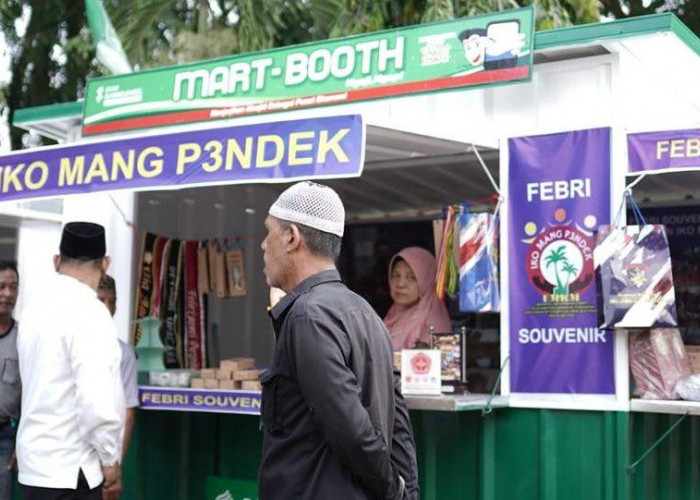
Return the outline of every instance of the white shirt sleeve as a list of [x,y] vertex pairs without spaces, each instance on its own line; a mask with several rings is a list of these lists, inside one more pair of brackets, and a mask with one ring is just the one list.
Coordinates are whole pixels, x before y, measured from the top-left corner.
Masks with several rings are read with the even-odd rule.
[[102,466],[111,466],[120,462],[121,446],[125,415],[124,396],[120,373],[120,365],[121,353],[113,323],[105,308],[105,314],[94,315],[94,321],[80,321],[68,346],[70,361],[74,376],[79,419],[79,429],[85,440],[97,453]]
[[127,409],[139,407],[137,376],[137,367],[134,348],[130,344],[120,341],[119,343],[121,350],[121,358],[120,371],[124,390],[125,404]]

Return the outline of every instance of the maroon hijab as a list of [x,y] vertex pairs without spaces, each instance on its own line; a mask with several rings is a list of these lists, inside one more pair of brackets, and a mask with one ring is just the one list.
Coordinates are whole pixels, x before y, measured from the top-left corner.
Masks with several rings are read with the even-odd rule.
[[452,330],[449,316],[446,307],[438,298],[435,293],[436,283],[436,263],[434,258],[427,250],[417,247],[407,247],[392,257],[389,267],[389,279],[397,259],[401,258],[408,264],[416,277],[419,287],[419,301],[411,306],[406,307],[393,304],[384,319],[385,324],[390,333],[394,350],[415,347],[417,341],[430,345],[430,327],[432,326],[437,333],[448,332]]

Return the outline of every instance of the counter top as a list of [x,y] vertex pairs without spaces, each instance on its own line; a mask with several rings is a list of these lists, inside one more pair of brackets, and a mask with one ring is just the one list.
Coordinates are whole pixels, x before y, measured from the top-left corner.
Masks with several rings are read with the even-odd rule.
[[686,412],[692,415],[700,415],[700,402],[680,400],[654,400],[634,399],[630,401],[630,411],[639,412],[674,414],[685,414]]
[[[437,396],[404,396],[409,410],[445,411],[448,412],[471,411],[478,411],[484,409],[487,405],[491,396],[487,394],[476,394],[448,395],[444,394]],[[494,396],[490,402],[490,408],[502,408],[508,406],[508,398],[504,396]]]

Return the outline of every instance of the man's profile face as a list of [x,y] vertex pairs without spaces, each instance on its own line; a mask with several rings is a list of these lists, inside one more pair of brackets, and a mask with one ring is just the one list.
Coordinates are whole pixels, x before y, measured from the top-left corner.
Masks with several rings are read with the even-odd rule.
[[4,315],[11,314],[16,304],[18,293],[18,281],[19,281],[17,273],[11,269],[6,269],[0,272],[0,314]]
[[111,315],[114,316],[116,309],[116,294],[110,290],[102,288],[98,288],[97,294],[100,301],[104,303],[108,309]]
[[264,255],[264,272],[268,286],[279,288],[284,290],[285,270],[287,258],[284,246],[284,237],[289,228],[284,229],[279,219],[272,216],[268,216],[265,221],[265,226],[267,230],[267,234],[261,245]]

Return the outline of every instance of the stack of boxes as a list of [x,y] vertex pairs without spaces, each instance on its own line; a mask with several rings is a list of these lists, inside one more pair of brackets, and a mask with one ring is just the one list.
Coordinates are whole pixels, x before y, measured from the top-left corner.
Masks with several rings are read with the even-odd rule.
[[259,381],[259,377],[264,370],[254,370],[255,362],[254,358],[234,358],[221,361],[219,369],[205,369],[201,370],[201,378],[195,378],[191,380],[191,387],[198,388],[230,390],[261,390],[261,385]]

